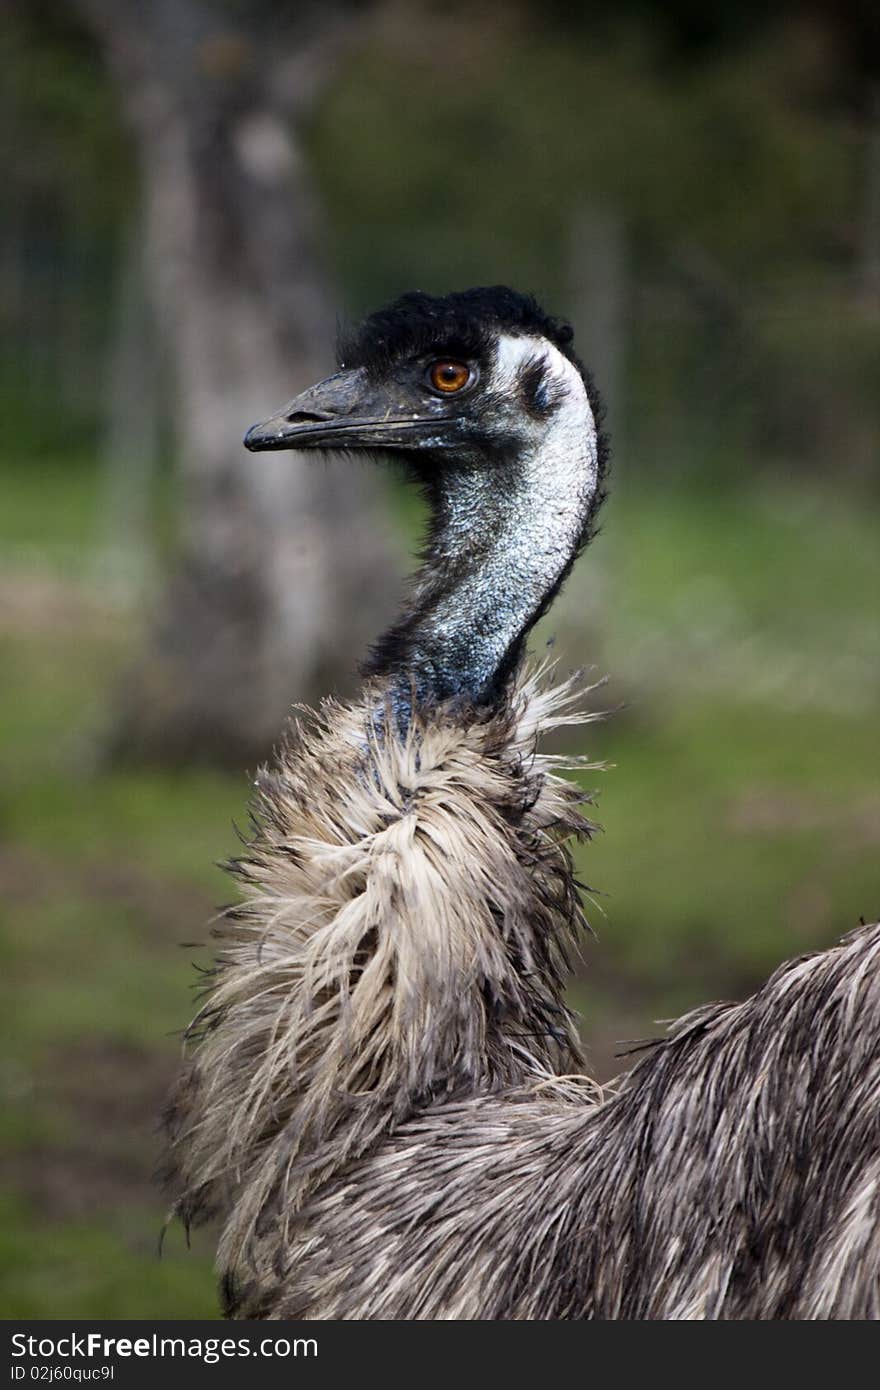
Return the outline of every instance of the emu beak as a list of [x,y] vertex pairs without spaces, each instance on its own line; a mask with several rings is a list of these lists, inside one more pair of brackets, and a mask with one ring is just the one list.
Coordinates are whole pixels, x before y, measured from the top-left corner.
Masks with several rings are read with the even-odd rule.
[[449,442],[449,427],[459,423],[447,418],[439,420],[416,409],[421,403],[406,399],[406,389],[394,383],[375,383],[362,368],[341,371],[311,387],[289,402],[274,416],[249,428],[244,438],[244,446],[250,451],[315,449],[404,448],[434,447]]

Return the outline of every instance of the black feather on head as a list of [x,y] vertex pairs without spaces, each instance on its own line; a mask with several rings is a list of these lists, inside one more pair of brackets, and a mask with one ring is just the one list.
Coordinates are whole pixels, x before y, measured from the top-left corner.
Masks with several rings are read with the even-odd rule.
[[353,330],[340,332],[337,347],[338,367],[345,369],[364,368],[371,376],[384,377],[400,360],[431,356],[463,357],[487,363],[499,334],[543,337],[556,346],[581,374],[597,428],[600,484],[596,503],[605,495],[601,484],[607,469],[609,443],[601,427],[606,410],[591,375],[575,352],[572,325],[545,312],[534,297],[501,285],[478,287],[437,297],[416,290],[404,294],[387,306],[371,313]]
[[369,373],[382,374],[398,360],[430,353],[456,353],[463,356],[484,356],[499,333],[544,336],[574,362],[572,326],[545,313],[534,298],[501,285],[452,293],[444,297],[434,297],[419,291],[408,292],[387,306],[370,314],[354,332],[341,338],[338,347],[339,366],[345,368],[364,367]]

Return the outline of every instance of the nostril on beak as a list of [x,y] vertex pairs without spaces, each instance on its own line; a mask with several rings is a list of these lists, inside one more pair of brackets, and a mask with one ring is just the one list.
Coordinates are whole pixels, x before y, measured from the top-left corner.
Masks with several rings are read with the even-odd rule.
[[298,411],[290,414],[285,417],[287,423],[291,424],[320,423],[333,417],[326,414],[320,414]]

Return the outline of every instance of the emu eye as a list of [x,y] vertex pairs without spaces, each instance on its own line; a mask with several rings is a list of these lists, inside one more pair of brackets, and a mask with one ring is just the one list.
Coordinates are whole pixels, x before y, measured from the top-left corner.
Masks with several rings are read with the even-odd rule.
[[471,371],[467,365],[459,361],[448,359],[441,359],[432,363],[428,370],[428,381],[432,388],[441,393],[450,394],[461,390],[471,381]]

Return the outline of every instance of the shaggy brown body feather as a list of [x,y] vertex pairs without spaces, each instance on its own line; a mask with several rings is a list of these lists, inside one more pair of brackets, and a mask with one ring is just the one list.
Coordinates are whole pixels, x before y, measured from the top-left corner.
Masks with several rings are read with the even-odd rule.
[[420,1109],[440,1099],[489,1092],[582,1065],[579,1041],[563,996],[570,947],[583,920],[565,841],[594,829],[578,807],[588,798],[535,748],[542,731],[589,717],[571,712],[575,683],[548,691],[536,677],[523,681],[503,712],[485,721],[462,721],[454,707],[434,712],[428,723],[416,715],[405,734],[375,731],[376,690],[355,707],[329,703],[291,728],[274,769],[258,777],[254,836],[235,868],[246,901],[223,917],[215,933],[222,945],[207,1002],[188,1033],[195,1052],[175,1091],[167,1116],[171,1145],[166,1176],[178,1192],[175,1209],[188,1223],[221,1212],[226,1220],[218,1258],[228,1286],[274,1284],[291,1222],[306,1195]]
[[262,1305],[264,1315],[280,1318],[486,1319],[865,1319],[880,1314],[880,925],[863,928],[833,950],[787,963],[743,1004],[715,1004],[683,1017],[603,1104],[564,1082],[433,1107],[403,1126],[374,1153],[315,1194],[298,1217],[287,1254],[290,1272]]

